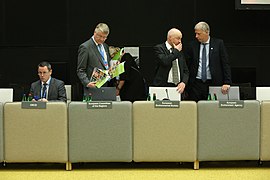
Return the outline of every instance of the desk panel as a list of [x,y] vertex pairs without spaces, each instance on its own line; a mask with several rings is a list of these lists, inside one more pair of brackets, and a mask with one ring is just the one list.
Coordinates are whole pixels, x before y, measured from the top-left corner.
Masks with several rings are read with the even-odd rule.
[[198,161],[215,161],[238,160],[259,160],[259,151],[260,129],[260,105],[258,101],[254,100],[245,100],[243,108],[219,108],[219,101],[199,101],[198,104]]
[[261,104],[261,133],[260,150],[260,160],[263,161],[269,161],[270,159],[270,101],[262,101]]
[[180,102],[180,108],[154,108],[154,102],[146,101],[135,101],[133,105],[134,147],[134,161],[139,162],[194,162],[197,157],[197,107],[196,102],[190,101],[184,101]]
[[6,103],[4,107],[4,122],[5,156],[5,161],[10,162],[67,162],[68,158],[67,139],[67,134],[68,130],[67,125],[67,108],[66,103],[62,102],[49,102],[46,109],[21,109],[21,102],[15,102],[13,103]]
[[132,106],[131,102],[112,102],[112,109],[87,109],[86,103],[80,102],[71,102],[68,107],[69,117],[69,160],[71,163],[76,162],[132,162]]

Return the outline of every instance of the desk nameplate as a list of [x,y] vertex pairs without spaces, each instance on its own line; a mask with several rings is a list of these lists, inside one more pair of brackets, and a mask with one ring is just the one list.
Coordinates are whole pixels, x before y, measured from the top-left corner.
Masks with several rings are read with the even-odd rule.
[[231,100],[227,101],[219,101],[219,108],[244,108],[244,101],[242,100]]
[[38,101],[36,102],[28,101],[22,101],[21,104],[21,108],[24,109],[46,109],[46,104],[48,103],[44,102],[39,101],[41,102]]
[[87,102],[87,109],[112,109],[112,102],[110,101],[90,101],[92,102]]
[[180,106],[180,101],[175,101],[165,100],[159,101],[161,100],[156,100],[154,103],[154,107],[157,108],[179,108]]

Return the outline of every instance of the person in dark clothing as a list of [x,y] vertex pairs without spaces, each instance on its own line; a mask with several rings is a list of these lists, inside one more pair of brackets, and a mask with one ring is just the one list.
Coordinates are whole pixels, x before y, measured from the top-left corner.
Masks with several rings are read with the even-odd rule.
[[121,101],[130,101],[132,102],[140,100],[146,100],[147,93],[146,90],[143,76],[142,76],[140,71],[136,63],[130,53],[126,53],[121,57],[121,62],[125,62],[124,66],[125,70],[125,72],[124,73],[120,75],[120,78],[117,86],[116,87],[117,91],[117,95],[120,95]]

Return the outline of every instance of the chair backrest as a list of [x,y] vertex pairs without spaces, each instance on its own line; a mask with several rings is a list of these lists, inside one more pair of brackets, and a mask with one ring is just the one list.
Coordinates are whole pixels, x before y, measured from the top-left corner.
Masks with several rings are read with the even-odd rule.
[[256,87],[256,100],[262,101],[263,100],[270,100],[270,87]]
[[13,102],[13,88],[0,88],[0,102]]
[[72,86],[70,85],[65,85],[66,92],[67,96],[67,101],[71,101],[72,95]]

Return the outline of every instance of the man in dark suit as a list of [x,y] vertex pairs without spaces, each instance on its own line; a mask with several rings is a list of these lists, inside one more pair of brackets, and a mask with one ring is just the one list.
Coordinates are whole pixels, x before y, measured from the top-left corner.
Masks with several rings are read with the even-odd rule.
[[[167,41],[165,43],[159,44],[154,47],[154,51],[156,58],[157,62],[156,73],[153,82],[153,86],[170,87],[176,87],[177,91],[182,94],[184,91],[189,78],[189,73],[184,56],[182,50],[182,42],[181,44],[182,35],[181,31],[175,28],[173,28],[168,31],[167,37]],[[174,65],[176,67],[175,70],[176,72],[174,73],[173,69]]]
[[31,84],[30,94],[34,97],[33,101],[37,100],[38,101],[46,101],[44,102],[53,101],[62,101],[66,102],[67,98],[66,97],[66,90],[63,81],[51,77],[52,71],[51,65],[47,62],[43,61],[45,62],[41,62],[38,66],[38,73],[40,80],[36,81]]
[[96,82],[90,82],[91,78],[94,68],[98,68],[104,70],[108,70],[110,66],[110,60],[111,60],[109,52],[109,48],[107,44],[105,44],[105,40],[106,40],[109,34],[109,28],[106,24],[102,23],[99,23],[96,27],[94,31],[94,35],[88,40],[80,45],[78,51],[78,52],[77,75],[83,85],[84,89],[84,93],[87,93],[87,89],[93,87],[95,87]]
[[221,90],[223,94],[227,94],[230,87],[231,81],[231,72],[227,52],[222,39],[210,38],[210,30],[209,25],[205,22],[200,22],[195,25],[195,29],[196,41],[192,41],[187,49],[186,53],[187,63],[189,68],[190,76],[189,80],[189,84],[187,88],[190,100],[198,101],[201,100],[207,100],[208,95],[209,91],[209,86],[221,86]]

